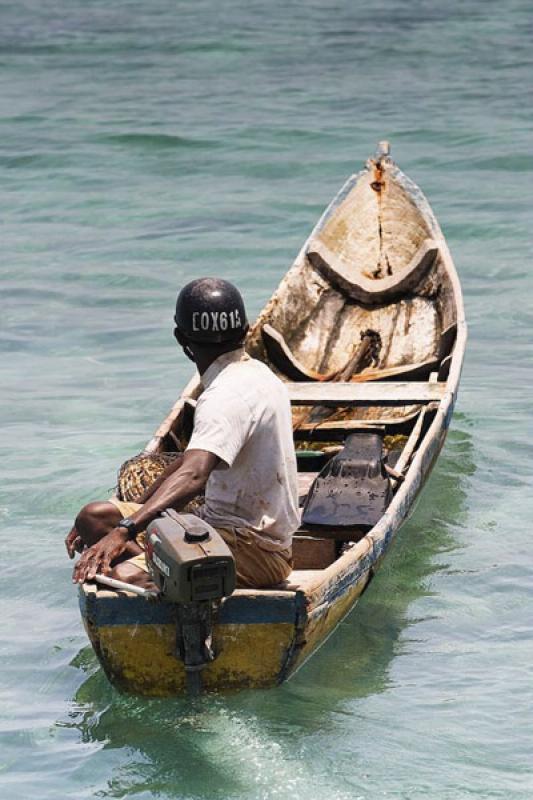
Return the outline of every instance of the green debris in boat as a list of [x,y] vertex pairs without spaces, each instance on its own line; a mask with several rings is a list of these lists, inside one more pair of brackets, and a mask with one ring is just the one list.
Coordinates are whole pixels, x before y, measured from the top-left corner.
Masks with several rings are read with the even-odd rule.
[[408,438],[408,436],[403,434],[398,434],[394,435],[389,435],[385,436],[383,441],[385,449],[390,452],[390,451],[399,450],[403,449]]

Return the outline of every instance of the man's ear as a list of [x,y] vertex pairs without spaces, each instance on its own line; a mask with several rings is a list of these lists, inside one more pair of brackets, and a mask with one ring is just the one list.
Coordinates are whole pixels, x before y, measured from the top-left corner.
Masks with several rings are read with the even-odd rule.
[[185,338],[181,333],[177,327],[174,327],[173,335],[180,346],[185,346],[186,342]]
[[240,346],[244,346],[245,341],[250,328],[248,322],[242,332],[241,339],[240,337],[237,341],[236,339],[236,345]]
[[189,346],[187,338],[181,333],[177,327],[174,327],[174,336],[179,344],[182,348],[185,355],[194,363],[196,363],[196,359],[193,352]]

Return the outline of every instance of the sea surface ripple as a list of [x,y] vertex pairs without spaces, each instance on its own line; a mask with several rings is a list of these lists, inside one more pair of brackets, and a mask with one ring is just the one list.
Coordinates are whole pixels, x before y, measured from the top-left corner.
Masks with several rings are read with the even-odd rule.
[[[0,2],[0,216],[2,232],[0,327],[0,533],[2,614],[0,618],[0,780],[5,798],[116,798],[372,800],[383,797],[411,800],[532,799],[532,777],[533,425],[532,108],[533,62],[531,5],[524,0],[375,1],[322,1],[117,0]],[[188,278],[216,273],[240,284],[253,317],[262,307],[332,195],[384,138],[391,140],[395,159],[427,194],[447,237],[463,284],[470,337],[459,399],[446,447],[417,508],[360,604],[315,658],[289,683],[276,690],[186,701],[153,701],[121,696],[108,686],[82,628],[62,541],[80,505],[109,492],[119,463],[141,449],[189,376],[189,367],[174,345],[171,320],[176,289]]]

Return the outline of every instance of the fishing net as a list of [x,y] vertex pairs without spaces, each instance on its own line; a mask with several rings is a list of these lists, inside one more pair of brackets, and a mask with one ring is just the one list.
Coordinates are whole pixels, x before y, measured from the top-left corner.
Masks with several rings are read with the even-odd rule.
[[155,454],[141,453],[125,461],[118,471],[116,493],[119,500],[131,502],[139,502],[144,493],[161,475],[167,466],[183,454],[175,452],[164,452]]

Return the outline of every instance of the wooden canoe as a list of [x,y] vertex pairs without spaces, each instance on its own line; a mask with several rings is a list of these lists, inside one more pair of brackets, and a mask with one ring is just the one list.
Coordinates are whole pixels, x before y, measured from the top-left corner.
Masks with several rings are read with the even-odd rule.
[[[326,460],[353,431],[377,430],[390,453],[399,444],[391,474],[389,504],[372,528],[301,528],[294,538],[295,571],[283,585],[271,590],[239,590],[221,603],[214,631],[215,660],[203,671],[204,690],[217,691],[276,686],[291,676],[328,637],[364,591],[421,490],[444,443],[456,399],[466,340],[466,329],[461,288],[446,242],[423,193],[394,165],[385,142],[361,172],[349,178],[320,219],[283,280],[253,326],[246,341],[249,354],[266,362],[289,385],[293,406],[296,448],[303,448],[312,459],[299,458],[302,503],[317,472],[312,458]],[[185,675],[182,663],[175,658],[175,611],[169,603],[154,604],[128,593],[97,589],[93,583],[80,587],[80,608],[88,636],[110,681],[123,691],[164,697],[185,692]],[[191,416],[201,387],[196,376],[191,380],[147,446],[147,452],[173,451],[183,446],[190,434]],[[357,351],[365,331],[373,332],[372,347],[358,362]]]

